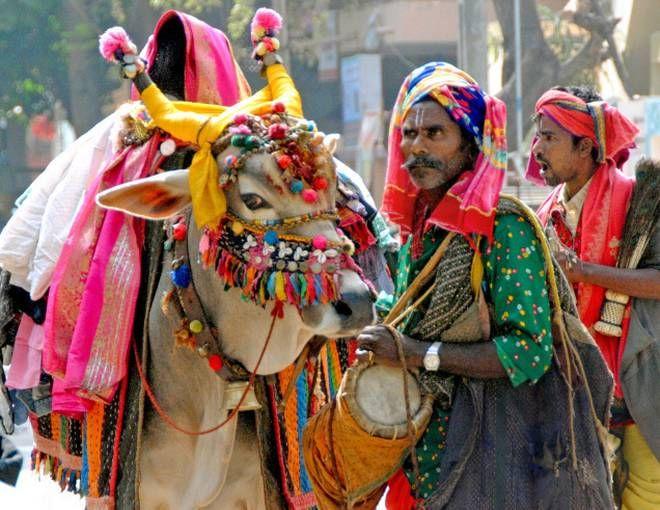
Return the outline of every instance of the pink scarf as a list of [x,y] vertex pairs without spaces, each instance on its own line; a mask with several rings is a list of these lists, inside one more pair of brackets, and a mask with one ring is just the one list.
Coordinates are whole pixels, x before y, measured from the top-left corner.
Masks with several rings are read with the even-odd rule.
[[[134,315],[141,275],[141,249],[143,241],[143,222],[115,211],[107,211],[96,206],[95,199],[97,193],[112,186],[150,175],[158,168],[163,159],[158,149],[165,136],[157,132],[146,144],[126,148],[107,164],[88,189],[56,266],[51,285],[46,319],[43,361],[45,370],[56,377],[52,411],[74,414],[85,412],[90,404],[84,400],[93,398],[108,401],[112,398],[119,382],[126,374],[128,349],[132,335]],[[182,22],[186,38],[185,99],[232,105],[250,91],[224,34],[194,18],[174,11],[169,11],[160,19],[155,32],[143,53],[152,61],[156,54],[155,42],[159,30],[167,20],[176,15]]]
[[[175,18],[181,20],[186,40],[186,63],[184,73],[185,100],[209,104],[232,105],[251,93],[249,85],[233,55],[233,51],[227,36],[221,31],[208,25],[193,16],[170,9],[162,15],[141,54],[149,63],[149,70],[153,65],[158,49],[158,35],[165,24]],[[140,99],[137,91],[132,87],[131,95],[134,100]]]

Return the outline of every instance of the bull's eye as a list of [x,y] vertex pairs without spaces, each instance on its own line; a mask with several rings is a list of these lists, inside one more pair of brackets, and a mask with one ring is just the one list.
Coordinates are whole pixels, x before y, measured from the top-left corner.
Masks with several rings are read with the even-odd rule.
[[247,193],[245,194],[241,194],[241,198],[244,203],[248,209],[253,210],[263,209],[272,207],[268,202],[259,195],[254,193]]

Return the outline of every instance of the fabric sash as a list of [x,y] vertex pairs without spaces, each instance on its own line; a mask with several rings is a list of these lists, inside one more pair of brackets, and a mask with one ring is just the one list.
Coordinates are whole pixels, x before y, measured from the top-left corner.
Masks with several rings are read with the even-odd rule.
[[[619,170],[603,163],[597,170],[592,178],[582,211],[580,220],[581,224],[588,227],[580,229],[579,253],[576,254],[582,261],[609,266],[615,266],[623,233],[628,206],[634,186],[634,180],[626,176]],[[624,319],[624,333],[621,338],[604,335],[593,330],[593,325],[599,319],[606,289],[600,286],[579,282],[576,287],[577,304],[581,320],[593,335],[607,363],[615,378],[615,396],[622,397],[619,379],[619,370],[626,339],[628,319]],[[537,213],[543,225],[547,225],[551,211],[563,191],[563,184],[554,190],[540,207]]]

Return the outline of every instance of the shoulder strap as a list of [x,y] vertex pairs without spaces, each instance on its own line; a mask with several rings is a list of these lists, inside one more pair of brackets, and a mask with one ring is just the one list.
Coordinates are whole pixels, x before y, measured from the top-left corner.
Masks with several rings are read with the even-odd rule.
[[451,241],[457,235],[453,232],[449,232],[435,252],[411,284],[397,301],[392,308],[386,317],[384,323],[394,326],[400,322],[410,313],[429,295],[435,284],[431,285],[424,293],[421,297],[416,300],[412,305],[405,308],[409,301],[413,299],[417,293],[429,280],[434,274],[439,263],[446,251]]

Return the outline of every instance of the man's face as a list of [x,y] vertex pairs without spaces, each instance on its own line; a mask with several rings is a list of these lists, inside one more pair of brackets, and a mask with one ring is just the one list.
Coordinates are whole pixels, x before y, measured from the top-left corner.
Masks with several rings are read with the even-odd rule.
[[573,180],[578,176],[579,150],[574,144],[571,134],[545,115],[541,115],[537,123],[537,141],[532,150],[534,159],[541,165],[541,175],[548,186],[555,186]]
[[434,100],[418,102],[411,108],[402,125],[402,138],[400,146],[404,159],[404,166],[408,171],[414,184],[421,189],[434,189],[452,182],[470,163],[470,159],[464,146],[460,127],[450,117],[443,107]]

